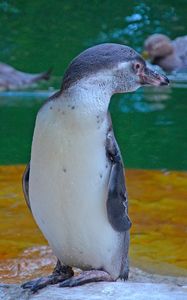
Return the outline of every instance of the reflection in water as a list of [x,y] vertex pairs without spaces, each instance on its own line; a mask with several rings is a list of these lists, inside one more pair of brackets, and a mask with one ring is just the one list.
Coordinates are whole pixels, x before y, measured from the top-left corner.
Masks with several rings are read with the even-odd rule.
[[32,105],[32,104],[28,102],[35,101],[35,104],[39,98],[41,102],[41,99],[45,99],[44,100],[51,96],[54,92],[55,91],[49,92],[51,91],[34,91],[36,92],[30,91],[6,91],[4,92],[0,92],[0,106],[4,106],[8,107],[10,106],[14,107],[22,105],[22,100],[20,100],[24,98],[25,105]]
[[[131,265],[137,266],[144,270],[165,274],[184,275],[187,271],[187,254],[186,233],[187,227],[186,214],[187,208],[186,187],[187,173],[183,172],[150,171],[142,170],[127,170],[126,174],[129,198],[130,216],[133,223],[131,231],[131,242],[130,251]],[[0,166],[0,217],[1,221],[0,226],[0,276],[1,282],[20,282],[35,277],[50,273],[52,270],[56,261],[39,230],[36,226],[26,205],[23,197],[21,185],[21,177],[25,166]]]
[[14,6],[9,3],[7,3],[9,2],[5,0],[1,2],[0,5],[0,12],[7,13],[11,13],[9,14],[15,15],[21,12],[20,11],[19,9],[18,9]]
[[[123,95],[115,95],[111,101],[110,108],[117,139],[123,155],[126,167],[148,169],[153,168],[160,169],[164,168],[178,170],[187,170],[187,165],[186,150],[187,152],[186,135],[187,126],[186,119],[187,110],[186,99],[186,88],[175,88],[172,83],[170,87],[156,88],[148,88],[140,89],[135,93],[130,93]],[[30,150],[36,113],[47,98],[53,91],[41,91],[33,92],[26,91],[10,93],[0,93],[0,118],[1,122],[0,157],[0,164],[6,164],[27,163],[30,158]],[[177,140],[177,144],[172,142]]]
[[[54,74],[58,75],[62,75],[67,65],[73,57],[87,47],[97,43],[106,42],[112,42],[125,43],[140,51],[147,36],[157,32],[165,33],[172,38],[186,34],[186,12],[184,8],[186,4],[186,0],[175,1],[167,0],[159,0],[155,1],[145,0],[123,1],[117,0],[97,1],[91,2],[82,0],[78,1],[58,1],[54,2],[49,0],[47,4],[45,0],[40,0],[36,1],[18,1],[12,5],[9,1],[4,1],[0,3],[1,21],[1,26],[0,30],[1,34],[0,46],[1,50],[1,60],[27,72],[36,72],[54,66]],[[50,27],[45,26],[46,23],[50,23]]]
[[[96,38],[96,43],[99,43],[113,41],[120,42],[128,45],[132,45],[136,50],[140,52],[142,51],[144,36],[146,33],[146,36],[153,33],[161,33],[170,34],[169,28],[167,30],[160,19],[158,19],[158,15],[154,13],[157,9],[158,6],[154,4],[147,1],[144,1],[132,7],[133,13],[125,17],[121,21],[121,28],[115,28],[111,30],[105,25],[105,30],[100,32],[97,39]],[[179,20],[174,7],[169,6],[167,9],[162,11],[162,16],[165,21],[176,22]]]
[[183,88],[187,88],[187,69],[186,72],[172,72],[168,77],[175,87]]
[[146,113],[163,110],[165,109],[167,104],[167,100],[169,100],[171,96],[171,88],[164,87],[160,88],[159,87],[155,88],[149,87],[150,88],[141,89],[136,92],[132,94],[127,94],[120,97],[119,103],[119,107],[120,111],[125,113],[134,112]]
[[36,278],[42,275],[46,274],[46,275],[51,273],[53,269],[56,264],[56,257],[52,255],[52,250],[46,245],[42,245],[40,246],[36,246],[28,248],[21,253],[21,254],[14,258],[8,258],[4,260],[0,260],[0,280],[4,282],[9,283],[21,282],[26,281],[27,278]]

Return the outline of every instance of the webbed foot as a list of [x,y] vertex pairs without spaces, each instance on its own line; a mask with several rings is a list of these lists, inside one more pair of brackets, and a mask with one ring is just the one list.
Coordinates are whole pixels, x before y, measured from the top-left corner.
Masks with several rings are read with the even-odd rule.
[[52,274],[48,276],[35,279],[27,282],[21,285],[23,286],[20,286],[24,289],[28,289],[32,292],[34,293],[43,288],[49,285],[58,284],[56,283],[62,282],[66,280],[74,275],[74,273],[71,267],[63,265],[62,266],[59,260]]
[[60,283],[59,287],[73,287],[82,285],[88,283],[95,282],[106,281],[108,282],[113,280],[109,274],[103,271],[97,270],[94,270],[90,271],[85,271],[78,275],[70,278]]

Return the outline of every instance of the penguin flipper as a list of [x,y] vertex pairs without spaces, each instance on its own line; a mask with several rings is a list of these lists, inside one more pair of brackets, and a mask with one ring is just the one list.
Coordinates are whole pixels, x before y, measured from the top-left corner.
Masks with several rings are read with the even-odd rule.
[[126,190],[124,174],[123,167],[123,163],[120,151],[117,143],[115,139],[113,131],[112,132],[111,128],[107,136],[106,147],[107,156],[111,162],[111,169],[108,186],[108,196],[106,205],[107,209],[108,219],[111,225],[116,231],[123,232],[129,230],[131,226],[131,222],[128,215],[128,199]]
[[30,163],[29,163],[26,168],[23,175],[22,180],[23,193],[24,193],[25,200],[29,209],[31,210],[29,196],[29,183],[30,167]]

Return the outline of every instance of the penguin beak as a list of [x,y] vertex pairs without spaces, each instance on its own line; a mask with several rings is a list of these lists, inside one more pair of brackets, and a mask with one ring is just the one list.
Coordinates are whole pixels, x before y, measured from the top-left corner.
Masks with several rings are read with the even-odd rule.
[[145,60],[149,59],[149,55],[148,51],[144,50],[141,54],[141,55]]
[[147,67],[146,66],[139,75],[140,79],[141,86],[142,85],[146,85],[159,86],[168,85],[169,83],[169,82],[168,78],[164,75],[162,75],[151,69]]

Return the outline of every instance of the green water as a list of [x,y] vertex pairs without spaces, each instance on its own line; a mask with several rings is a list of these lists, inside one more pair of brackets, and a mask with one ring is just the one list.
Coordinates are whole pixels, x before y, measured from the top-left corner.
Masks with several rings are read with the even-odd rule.
[[[109,42],[126,43],[141,52],[144,38],[154,32],[162,32],[168,34],[172,38],[186,34],[186,27],[187,23],[185,6],[187,0],[143,1],[68,1],[52,0],[46,1],[42,0],[20,1],[0,1],[0,8],[0,45],[1,55],[0,60],[9,63],[17,68],[31,72],[38,72],[53,67],[55,77],[46,85],[40,85],[38,89],[47,89],[51,86],[58,88],[60,84],[60,79],[65,69],[72,58],[85,48],[101,42]],[[140,89],[136,93],[124,95],[117,95],[112,100],[110,108],[116,134],[124,159],[126,167],[135,168],[173,169],[182,170],[187,170],[187,141],[186,137],[187,127],[187,84],[160,89]],[[0,164],[14,164],[25,163],[29,161],[31,142],[36,112],[50,93],[38,93],[37,90],[31,92],[9,93],[0,93]]]
[[154,32],[162,32],[168,34],[173,38],[177,36],[186,34],[187,21],[186,14],[186,0],[160,0],[154,1],[150,0],[144,1],[122,0],[105,0],[101,1],[97,0],[90,1],[82,0],[77,1],[67,0],[34,0],[30,1],[20,0],[14,0],[10,1],[0,1],[0,38],[1,60],[12,64],[16,67],[24,70],[36,72],[53,66],[55,74],[62,75],[69,61],[82,50],[97,43],[108,42],[126,43],[140,51],[145,37]]

